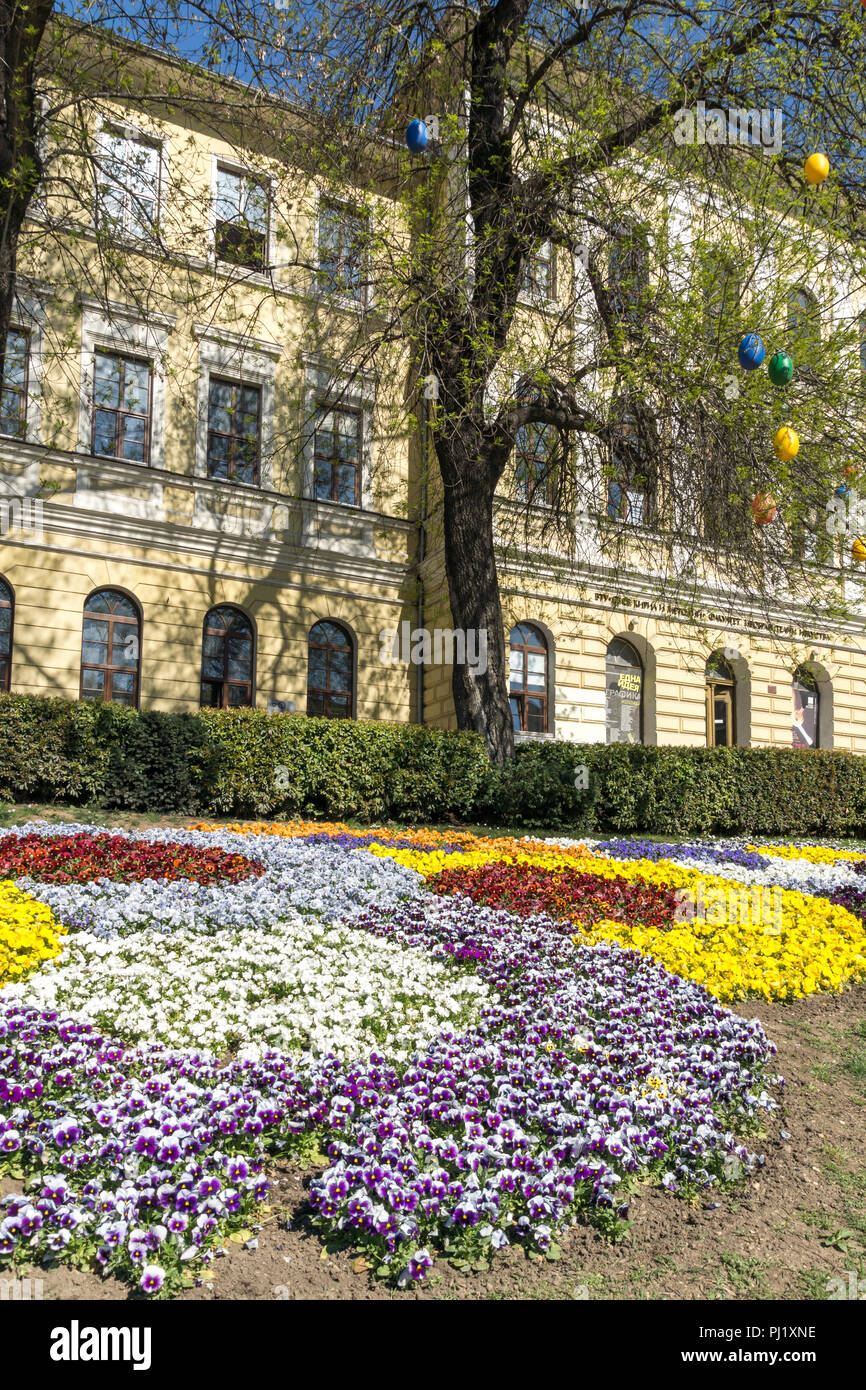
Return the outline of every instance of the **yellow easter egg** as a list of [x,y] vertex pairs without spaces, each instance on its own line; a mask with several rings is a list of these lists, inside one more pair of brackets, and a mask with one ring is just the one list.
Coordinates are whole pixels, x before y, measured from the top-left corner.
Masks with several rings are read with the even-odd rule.
[[792,459],[797,455],[800,445],[799,437],[790,426],[781,426],[774,436],[774,447],[776,455],[779,459],[787,461]]
[[804,170],[807,181],[813,184],[821,183],[828,177],[830,166],[827,156],[821,153],[813,153],[805,162]]

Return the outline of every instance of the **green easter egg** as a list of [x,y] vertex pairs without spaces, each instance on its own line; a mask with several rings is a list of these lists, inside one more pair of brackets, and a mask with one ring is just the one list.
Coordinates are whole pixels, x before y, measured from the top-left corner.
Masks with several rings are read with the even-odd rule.
[[777,386],[783,386],[789,384],[794,372],[794,364],[792,359],[787,353],[777,352],[771,359],[768,366],[768,374],[772,383]]

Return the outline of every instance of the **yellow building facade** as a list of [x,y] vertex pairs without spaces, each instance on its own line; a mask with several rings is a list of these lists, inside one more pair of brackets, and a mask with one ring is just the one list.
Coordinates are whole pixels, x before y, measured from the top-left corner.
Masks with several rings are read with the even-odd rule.
[[[65,206],[37,204],[22,256],[0,423],[0,689],[22,694],[111,699],[165,711],[194,712],[202,703],[456,727],[447,659],[410,660],[404,643],[395,659],[384,634],[451,629],[434,486],[422,505],[422,444],[418,431],[394,426],[409,387],[408,362],[397,347],[390,361],[346,369],[344,350],[362,315],[376,313],[375,294],[356,264],[360,217],[354,189],[327,185],[316,173],[314,148],[288,162],[272,132],[243,143],[218,114],[198,120],[131,104],[93,112],[96,185]],[[690,745],[819,746],[866,752],[866,615],[822,629],[793,601],[769,617],[743,601],[734,615],[706,602],[681,612],[649,576],[612,577],[601,560],[578,571],[554,553],[519,563],[503,551],[499,574],[512,657],[512,700],[519,737]],[[365,189],[363,216],[399,227],[398,201]],[[119,260],[95,266],[99,217],[110,218]],[[62,213],[77,235],[55,232]]]

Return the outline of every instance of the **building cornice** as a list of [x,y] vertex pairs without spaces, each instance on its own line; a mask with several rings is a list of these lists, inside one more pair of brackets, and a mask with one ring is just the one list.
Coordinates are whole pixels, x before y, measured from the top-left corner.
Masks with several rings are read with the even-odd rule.
[[85,512],[80,508],[44,503],[44,534],[42,540],[26,535],[7,535],[5,543],[37,550],[54,551],[62,548],[45,538],[50,535],[75,537],[100,547],[90,550],[76,544],[73,553],[128,564],[154,565],[154,560],[127,555],[110,549],[119,545],[150,552],[159,551],[187,556],[204,563],[192,565],[185,560],[157,560],[161,568],[183,572],[194,570],[255,583],[271,582],[281,588],[292,580],[218,571],[215,564],[228,562],[250,570],[260,569],[315,576],[352,585],[362,584],[399,588],[406,582],[407,566],[400,562],[381,560],[372,561],[342,553],[264,540],[253,541],[176,524],[143,522],[110,514]]
[[170,331],[175,327],[178,317],[151,310],[143,310],[133,305],[109,298],[101,299],[87,295],[80,291],[76,296],[76,303],[84,310],[100,314],[111,319],[121,319],[131,322],[162,327]]
[[284,346],[275,342],[237,333],[215,324],[194,323],[192,330],[194,337],[237,348],[244,351],[254,351],[273,357],[276,361],[283,354]]

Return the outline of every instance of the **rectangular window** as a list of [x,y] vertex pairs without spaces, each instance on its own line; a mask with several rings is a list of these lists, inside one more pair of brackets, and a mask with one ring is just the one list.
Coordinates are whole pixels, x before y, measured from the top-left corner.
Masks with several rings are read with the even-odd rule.
[[151,366],[149,362],[105,351],[95,353],[92,436],[92,452],[96,455],[146,463],[149,459],[151,402]]
[[361,412],[346,410],[321,410],[316,427],[314,439],[314,495],[316,499],[351,505],[361,505],[360,468]]
[[606,508],[608,519],[612,521],[622,520],[629,524],[638,525],[649,524],[650,500],[649,474],[635,418],[627,411],[615,418],[610,457],[610,466]]
[[367,219],[363,214],[336,203],[322,200],[319,214],[318,259],[318,285],[324,292],[337,294],[361,304],[365,301],[366,246],[368,235]]
[[0,434],[23,438],[26,431],[26,419],[28,384],[29,334],[13,327],[7,335],[5,361],[2,388],[0,392]]
[[546,303],[555,299],[555,257],[553,249],[549,241],[544,241],[531,255],[526,266],[521,291],[523,296],[539,303]]
[[552,459],[554,451],[554,431],[551,426],[541,423],[533,423],[522,427],[517,432],[515,444],[515,468],[517,492],[520,499],[532,503],[551,503],[553,496],[553,484]]
[[721,343],[729,344],[738,336],[736,323],[742,294],[742,287],[735,268],[726,256],[720,253],[712,253],[707,257],[706,276],[703,299],[704,335],[710,344]]
[[239,173],[219,165],[217,172],[215,219],[215,251],[218,259],[233,265],[257,271],[264,271],[267,259],[268,191],[262,181],[246,173]]
[[617,228],[610,248],[609,259],[609,299],[614,317],[636,329],[643,315],[643,304],[649,285],[649,244],[646,230],[641,227],[622,225]]
[[207,449],[208,477],[224,480],[233,480],[252,485],[258,483],[260,444],[261,388],[211,377],[209,385],[208,406],[208,444]]
[[131,236],[144,238],[153,235],[158,215],[161,169],[160,149],[158,145],[140,138],[107,130],[102,133],[101,165],[97,173],[100,220],[112,230]]

